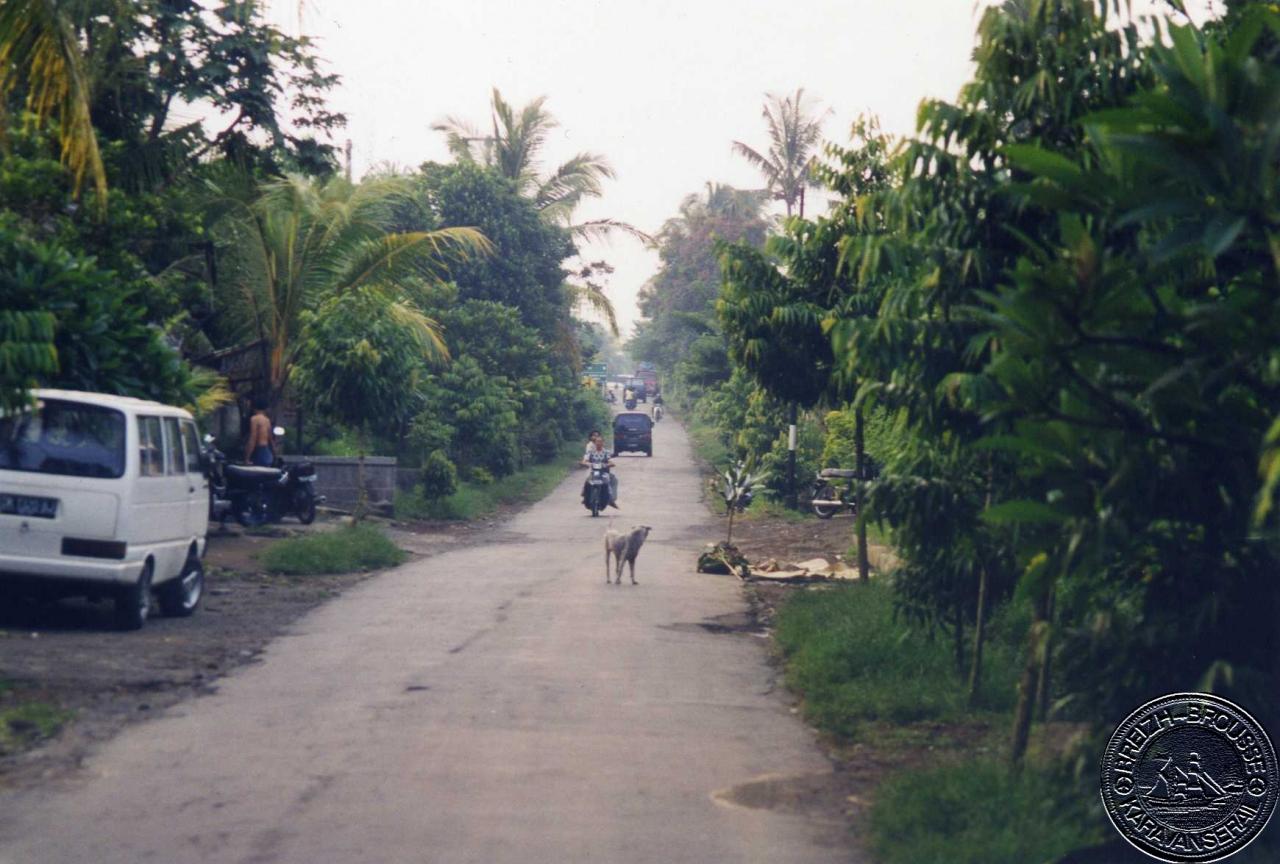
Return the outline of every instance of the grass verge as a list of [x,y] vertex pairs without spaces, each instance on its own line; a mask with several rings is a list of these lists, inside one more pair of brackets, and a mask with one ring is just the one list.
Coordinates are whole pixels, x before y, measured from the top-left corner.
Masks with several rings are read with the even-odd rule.
[[0,755],[5,755],[22,750],[41,740],[51,737],[71,719],[72,713],[51,704],[39,701],[28,701],[0,710]]
[[398,548],[377,528],[368,524],[356,524],[334,531],[283,540],[268,547],[259,558],[263,566],[269,572],[290,575],[310,575],[343,573],[394,566],[403,562],[407,555]]
[[492,483],[480,484],[463,482],[454,494],[438,500],[427,500],[422,495],[420,487],[409,493],[397,493],[394,506],[396,518],[468,521],[490,515],[503,505],[518,505],[536,502],[551,492],[581,458],[585,442],[567,442],[554,460],[528,467]]
[[992,760],[977,760],[904,772],[885,781],[877,791],[871,822],[872,844],[883,864],[1022,864],[1053,861],[1068,852],[1106,839],[1087,796],[1062,794],[1072,782],[1049,772],[1028,767],[1014,774],[1007,764]]
[[[880,720],[903,723],[926,720],[956,721],[970,714],[965,686],[956,672],[950,641],[930,635],[895,616],[891,587],[883,581],[839,586],[796,593],[780,610],[775,637],[786,658],[787,684],[803,696],[806,719],[820,728],[843,738],[855,738],[859,722]],[[986,645],[983,680],[987,685],[980,694],[979,707],[989,712],[1010,710],[1014,691],[1008,684],[1016,679],[1017,650],[995,637]]]

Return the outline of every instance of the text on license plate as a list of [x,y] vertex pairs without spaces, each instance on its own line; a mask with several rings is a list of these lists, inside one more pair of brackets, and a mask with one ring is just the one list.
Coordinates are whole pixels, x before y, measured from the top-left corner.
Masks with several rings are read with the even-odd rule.
[[0,514],[7,514],[27,517],[48,518],[52,519],[57,515],[58,499],[4,493],[0,493]]

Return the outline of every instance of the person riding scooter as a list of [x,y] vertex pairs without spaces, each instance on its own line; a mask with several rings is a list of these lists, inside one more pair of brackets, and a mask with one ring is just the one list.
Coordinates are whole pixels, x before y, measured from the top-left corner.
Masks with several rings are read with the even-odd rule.
[[[601,465],[611,469],[615,464],[612,460],[613,453],[605,449],[603,435],[599,430],[592,430],[586,450],[580,464],[587,467]],[[609,477],[609,500],[608,505],[616,509],[620,509],[616,503],[618,487],[618,478],[610,472]],[[587,482],[584,482],[582,493],[585,500],[588,489]]]

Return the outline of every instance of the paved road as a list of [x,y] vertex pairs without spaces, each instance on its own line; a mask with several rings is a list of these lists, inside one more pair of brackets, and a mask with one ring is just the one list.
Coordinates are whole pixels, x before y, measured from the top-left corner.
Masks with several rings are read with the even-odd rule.
[[713,793],[770,773],[822,772],[828,765],[772,685],[762,639],[699,626],[745,610],[735,579],[693,574],[695,552],[719,530],[698,502],[698,480],[683,430],[668,421],[655,429],[655,456],[622,456],[619,527],[648,523],[653,529],[637,568],[640,585],[605,586],[601,536],[608,520],[591,518],[576,498],[582,474],[567,479],[548,499],[495,530],[493,542],[414,562],[364,583],[306,617],[267,651],[264,660],[223,680],[216,694],[181,704],[155,720],[132,727],[98,752],[75,782],[0,801],[0,864],[121,864],[203,862],[328,864],[398,862],[599,862],[847,862],[839,827],[783,813],[724,804]]

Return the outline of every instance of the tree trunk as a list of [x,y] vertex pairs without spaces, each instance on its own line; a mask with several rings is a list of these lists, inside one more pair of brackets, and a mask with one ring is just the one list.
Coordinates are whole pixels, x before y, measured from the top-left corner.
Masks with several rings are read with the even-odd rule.
[[788,453],[787,472],[787,492],[789,508],[793,510],[797,509],[796,469],[796,443],[795,439],[797,422],[797,405],[793,402],[789,407]]
[[953,635],[954,639],[954,656],[957,677],[963,676],[965,672],[964,643],[964,620],[963,597],[959,596],[956,600],[954,611]]
[[728,529],[726,542],[726,546],[731,545],[732,539],[732,532],[735,512],[735,508],[731,503],[728,508]]
[[985,635],[985,611],[988,586],[988,568],[984,563],[980,570],[978,596],[975,617],[974,643],[968,682],[968,703],[970,707],[976,707],[981,681],[981,673],[982,659]]
[[1018,699],[1015,709],[1010,756],[1014,768],[1020,767],[1025,756],[1035,707],[1036,687],[1043,660],[1043,654],[1049,625],[1046,614],[1047,608],[1047,592],[1034,600],[1033,619],[1027,634],[1026,656],[1018,687]]
[[365,456],[367,448],[367,437],[363,426],[358,433],[357,482],[357,502],[353,518],[358,522],[364,519],[368,511],[368,497],[365,479]]
[[[981,683],[981,672],[985,635],[986,611],[989,573],[988,563],[985,559],[981,566],[979,576],[978,596],[975,617],[974,646],[968,684],[968,704],[972,707],[976,706]],[[993,460],[989,451],[987,457],[987,484],[984,509],[989,509],[992,503],[993,487]]]
[[864,502],[865,461],[864,430],[864,421],[862,409],[855,409],[855,466],[857,473],[857,481],[855,487],[857,562],[859,580],[866,584],[869,579],[869,560]]
[[1048,625],[1044,640],[1043,655],[1038,675],[1036,697],[1036,716],[1042,722],[1047,721],[1051,694],[1051,676],[1053,623],[1055,612],[1055,592],[1051,591],[1048,598],[1046,618]]

